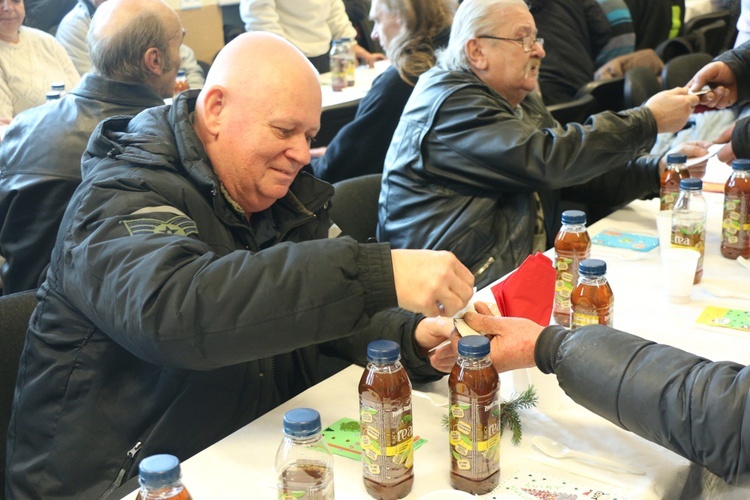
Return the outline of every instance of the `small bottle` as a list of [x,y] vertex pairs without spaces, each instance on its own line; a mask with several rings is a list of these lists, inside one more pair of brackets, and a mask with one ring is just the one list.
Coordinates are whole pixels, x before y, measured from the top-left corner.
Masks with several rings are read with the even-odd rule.
[[334,500],[333,457],[322,435],[320,414],[315,410],[308,408],[299,408],[288,411],[283,418],[283,427],[284,437],[277,452],[275,461],[279,500]]
[[405,370],[400,362],[400,347],[396,342],[389,340],[376,340],[369,344],[367,350],[368,363],[359,383],[360,418],[363,473],[364,484],[368,494],[377,499],[392,499],[403,498],[411,491],[414,480],[413,457],[413,432],[411,390],[411,383]]
[[191,495],[182,483],[180,463],[176,456],[165,454],[148,456],[139,463],[139,480],[140,488],[136,500],[192,500]]
[[591,240],[586,228],[586,215],[583,211],[575,210],[568,210],[562,213],[562,226],[557,235],[554,243],[555,253],[555,266],[557,273],[555,288],[553,315],[554,321],[559,325],[569,327],[571,309],[570,296],[578,281],[578,268],[580,261],[590,258]]
[[689,173],[686,167],[687,156],[684,154],[667,154],[667,168],[661,173],[660,180],[660,210],[672,210],[678,196],[680,189],[679,184],[682,179],[689,177]]
[[47,103],[59,100],[63,97],[60,91],[56,90],[52,90],[45,93],[45,102]]
[[733,171],[725,184],[724,195],[724,205],[722,225],[721,255],[727,258],[735,259],[739,256],[750,259],[750,159],[735,159],[732,165]]
[[183,69],[179,69],[176,77],[175,82],[174,88],[173,97],[175,97],[182,92],[189,89],[189,86],[186,75],[186,71]]
[[449,436],[451,459],[450,479],[453,488],[477,495],[489,493],[498,485],[500,474],[500,408],[498,399],[499,387],[499,376],[489,357],[490,349],[490,341],[486,337],[473,335],[459,339],[458,346],[459,357],[449,376],[450,405],[449,412],[450,431]]
[[60,93],[60,97],[64,97],[66,94],[66,87],[65,82],[62,82],[58,81],[56,82],[52,82],[50,88],[51,91],[56,91]]
[[334,40],[332,43],[332,47],[330,53],[331,84],[334,91],[342,91],[347,85],[347,70],[348,58],[343,40]]
[[354,44],[350,38],[344,38],[343,43],[346,49],[347,62],[346,69],[346,82],[347,86],[352,87],[355,85],[355,75],[357,63],[357,59],[354,50]]
[[613,327],[614,296],[611,288],[606,278],[606,262],[599,259],[585,259],[579,265],[579,281],[571,296],[571,328],[574,329],[583,326],[600,324]]
[[680,193],[673,209],[672,220],[671,247],[676,248],[688,248],[698,251],[700,255],[698,262],[694,280],[694,284],[700,283],[703,272],[703,262],[704,258],[707,214],[707,206],[702,194],[702,180],[694,178],[680,180]]

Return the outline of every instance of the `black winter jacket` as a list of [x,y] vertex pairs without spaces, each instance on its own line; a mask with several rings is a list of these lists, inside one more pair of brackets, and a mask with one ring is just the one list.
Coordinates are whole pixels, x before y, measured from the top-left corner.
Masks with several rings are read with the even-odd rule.
[[[726,63],[731,69],[735,76],[737,83],[738,96],[737,101],[737,105],[747,105],[750,100],[750,42],[747,42],[736,48],[728,51],[716,58],[716,60]],[[737,158],[750,158],[750,117],[738,119],[732,133],[732,150]]]
[[303,173],[294,181],[288,195],[252,218],[275,229],[275,237],[260,250],[253,228],[228,204],[189,119],[197,91],[180,94],[174,105],[148,109],[134,118],[116,117],[103,122],[93,134],[83,163],[84,177],[63,219],[47,279],[38,292],[39,304],[32,317],[21,361],[8,443],[7,491],[10,498],[97,498],[136,473],[139,459],[157,453],[171,453],[184,460],[320,380],[319,354],[325,353],[364,363],[368,341],[382,336],[400,342],[404,361],[414,375],[435,379],[440,375],[418,354],[412,335],[418,316],[398,310],[376,313],[397,304],[388,244],[360,245],[350,238],[326,239],[330,225],[326,209],[333,192],[332,186]]
[[637,108],[617,113],[607,112],[594,115],[583,124],[572,123],[562,127],[550,115],[538,94],[532,93],[514,110],[506,99],[491,89],[472,73],[465,71],[448,71],[438,66],[422,75],[404,111],[387,156],[379,205],[378,241],[389,241],[396,248],[426,248],[452,251],[475,274],[479,288],[515,269],[532,251],[536,220],[534,192],[539,192],[545,207],[545,222],[548,231],[557,216],[561,195],[587,202],[598,202],[605,198],[612,205],[659,193],[658,158],[642,155],[642,148],[651,148],[656,138],[656,123],[648,108]]

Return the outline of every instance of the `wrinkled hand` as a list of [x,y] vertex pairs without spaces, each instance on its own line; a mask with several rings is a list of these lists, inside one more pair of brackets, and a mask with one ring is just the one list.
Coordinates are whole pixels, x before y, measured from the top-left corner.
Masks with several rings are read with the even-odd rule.
[[[684,154],[689,158],[699,157],[708,154],[708,147],[712,145],[712,142],[697,140],[682,143],[669,150],[660,160],[660,172],[666,168],[667,164],[667,156],[671,154]],[[705,174],[706,166],[708,159],[698,164],[688,167],[690,177],[697,178],[702,178]]]
[[[421,351],[426,352],[432,366],[438,370],[447,373],[451,371],[457,359],[457,351],[450,343],[440,346],[445,340],[450,340],[452,335],[457,336],[455,332],[452,318],[442,317],[427,317],[418,323],[415,332],[415,340]],[[435,347],[438,347],[434,351],[428,352]]]
[[[491,349],[490,356],[494,365],[498,372],[502,372],[522,368],[527,368],[535,366],[534,357],[534,351],[537,339],[543,327],[530,320],[523,318],[509,318],[492,316],[480,313],[467,312],[464,316],[466,323],[477,331],[482,333],[489,337],[491,342]],[[477,311],[483,310],[477,305]]]
[[713,144],[727,144],[722,148],[721,148],[717,154],[717,158],[724,163],[731,164],[737,156],[734,153],[731,140],[735,124],[732,124],[729,128],[725,129],[718,137],[713,140]]
[[694,91],[700,90],[706,85],[710,86],[712,91],[700,97],[700,103],[709,107],[724,108],[733,104],[737,101],[737,85],[736,78],[729,66],[722,62],[711,62],[698,71],[688,84],[689,88]]
[[[414,312],[420,312],[428,316],[452,316],[466,305],[473,295],[474,276],[452,253],[445,251],[400,249],[391,251],[395,285],[399,306]],[[441,304],[445,310],[438,309]]]
[[371,53],[359,45],[355,45],[354,50],[356,57],[369,67],[373,68],[375,62],[381,60],[385,60],[386,56],[381,53]]
[[694,95],[689,95],[686,88],[681,88],[677,88],[660,92],[649,98],[645,105],[650,109],[653,114],[657,124],[657,130],[659,133],[668,132],[677,132],[685,126],[690,115],[699,102],[699,97]]

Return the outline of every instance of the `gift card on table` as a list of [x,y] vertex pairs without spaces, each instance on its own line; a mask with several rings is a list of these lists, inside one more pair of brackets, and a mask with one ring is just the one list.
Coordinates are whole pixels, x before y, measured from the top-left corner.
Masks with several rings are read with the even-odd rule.
[[595,244],[609,247],[626,249],[641,252],[648,252],[658,246],[658,237],[643,234],[624,232],[611,229],[604,229],[592,238],[592,243]]
[[[344,417],[323,429],[323,435],[332,453],[359,461],[361,460],[362,450],[360,442],[360,425],[359,421]],[[414,436],[414,450],[416,450],[428,441],[418,436]]]
[[735,309],[724,308],[713,306],[708,306],[703,311],[696,321],[697,323],[710,326],[734,329],[750,333],[750,311],[746,311]]
[[493,491],[486,495],[486,498],[517,498],[529,500],[590,500],[594,499],[621,500],[627,497],[614,490],[604,491],[598,488],[594,488],[572,482],[566,479],[535,471],[525,470],[518,470]]

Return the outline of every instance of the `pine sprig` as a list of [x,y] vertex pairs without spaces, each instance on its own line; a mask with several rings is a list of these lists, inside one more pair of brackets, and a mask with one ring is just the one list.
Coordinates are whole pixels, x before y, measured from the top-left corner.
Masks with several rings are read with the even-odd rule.
[[[520,444],[522,437],[522,425],[519,410],[527,409],[535,407],[538,401],[538,397],[534,386],[530,385],[527,389],[520,394],[513,393],[510,400],[502,401],[500,405],[501,411],[500,421],[501,425],[501,436],[506,427],[512,432],[512,436],[511,440],[514,445]],[[449,428],[450,422],[449,415],[445,414],[442,419],[442,423],[445,428]]]

